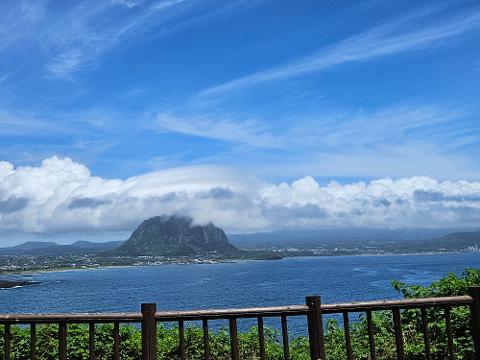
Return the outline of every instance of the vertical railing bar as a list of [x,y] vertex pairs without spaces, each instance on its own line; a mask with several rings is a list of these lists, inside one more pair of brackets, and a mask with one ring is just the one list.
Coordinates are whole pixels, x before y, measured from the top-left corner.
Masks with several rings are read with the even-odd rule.
[[401,325],[400,311],[398,308],[394,308],[393,310],[392,308],[393,316],[394,328],[396,345],[397,359],[400,360],[404,360],[404,346],[403,335]]
[[10,360],[11,344],[11,328],[10,323],[4,323],[4,356],[5,360]]
[[229,321],[230,338],[231,354],[231,359],[234,360],[239,360],[239,349],[238,344],[237,327],[237,323],[236,318],[230,318]]
[[36,358],[36,325],[35,323],[31,323],[30,326],[30,358],[31,360],[35,360]]
[[348,360],[353,360],[353,354],[352,349],[350,332],[349,323],[349,319],[348,312],[344,310],[343,314],[344,332],[345,337],[345,341],[347,357]]
[[63,321],[59,323],[59,359],[62,360],[67,360],[67,325],[65,321]]
[[425,353],[425,359],[427,360],[431,360],[430,336],[427,314],[427,313],[426,309],[422,306],[421,311],[422,327],[424,343]]
[[209,336],[208,320],[203,318],[202,324],[203,322],[203,332],[204,352],[204,360],[210,360],[210,355]]
[[372,311],[368,309],[367,314],[367,326],[369,339],[370,355],[370,360],[376,360],[375,340],[374,335],[374,330],[372,318]]
[[95,360],[95,324],[94,322],[90,322],[89,325],[89,360]]
[[266,358],[265,350],[265,346],[264,327],[263,318],[262,316],[258,316],[257,318],[258,330],[259,342],[259,346],[260,360],[265,360]]
[[281,318],[282,338],[283,348],[284,360],[289,360],[289,343],[288,334],[287,319],[286,315],[282,315]]
[[472,297],[473,301],[470,306],[470,319],[471,325],[472,335],[474,346],[474,360],[480,360],[480,286],[472,286],[468,288],[468,294]]
[[185,343],[184,326],[184,322],[183,320],[179,320],[178,323],[179,329],[178,327],[179,333],[179,352],[180,358],[181,360],[185,360],[186,359],[185,348]]
[[115,321],[114,324],[114,358],[115,360],[119,360],[120,358],[120,325],[118,321]]
[[311,359],[314,360],[326,360],[325,349],[325,345],[323,329],[323,320],[321,308],[321,300],[320,296],[306,296],[306,304],[309,309],[307,316],[308,325],[308,329],[310,348]]
[[142,360],[157,360],[157,329],[156,310],[157,308],[155,303],[146,303],[142,304],[141,303],[142,321],[141,329],[142,333]]
[[450,360],[455,360],[455,353],[454,348],[452,331],[451,324],[451,318],[450,313],[451,307],[447,305],[444,309],[445,315],[445,319],[447,336],[448,346],[449,356]]

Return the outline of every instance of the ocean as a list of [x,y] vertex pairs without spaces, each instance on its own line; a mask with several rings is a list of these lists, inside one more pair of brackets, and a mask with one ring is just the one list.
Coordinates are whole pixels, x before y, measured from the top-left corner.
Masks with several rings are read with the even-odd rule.
[[[395,279],[410,284],[426,285],[452,272],[458,274],[468,267],[480,267],[480,253],[460,253],[454,254],[417,255],[359,256],[286,258],[281,260],[241,261],[232,263],[177,265],[93,269],[38,273],[21,277],[41,282],[37,285],[0,290],[0,313],[112,312],[139,311],[141,302],[156,302],[159,310],[201,309],[210,308],[228,308],[304,304],[306,295],[321,295],[323,303],[358,301],[380,299],[392,299],[401,297],[391,288],[391,281]],[[299,327],[298,321],[293,327]]]
[[41,282],[39,285],[0,290],[0,312],[9,313],[136,311],[142,302],[156,302],[159,309],[171,310],[303,304],[306,295],[321,295],[324,303],[391,298],[399,297],[389,284],[395,279],[411,284],[426,285],[452,272],[459,274],[467,267],[480,267],[480,253],[457,253],[459,254],[319,257],[289,258],[281,260],[240,261],[232,263],[175,265],[92,269],[39,273],[20,277]]

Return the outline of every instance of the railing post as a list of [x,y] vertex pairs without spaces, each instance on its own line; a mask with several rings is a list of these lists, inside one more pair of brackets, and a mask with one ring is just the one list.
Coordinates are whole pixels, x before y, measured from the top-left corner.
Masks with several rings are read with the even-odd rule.
[[141,326],[142,338],[142,360],[157,360],[157,330],[155,314],[156,314],[156,304],[147,303],[149,304],[141,304],[142,322]]
[[306,296],[306,304],[309,308],[308,319],[308,328],[310,348],[311,360],[326,360],[325,349],[323,327],[323,322],[321,310],[321,300],[320,296]]
[[475,353],[474,358],[476,360],[480,360],[480,286],[477,286],[468,288],[468,293],[473,299],[473,303],[470,307],[471,311],[471,316],[472,334],[474,345],[474,349]]
[[230,340],[231,354],[231,360],[238,360],[240,359],[239,352],[238,340],[237,329],[237,322],[236,318],[233,317],[229,319]]
[[59,323],[59,359],[62,360],[67,360],[67,323],[63,321]]
[[4,326],[4,360],[10,360],[11,358],[11,353],[10,355],[11,349],[11,328],[10,323],[5,323]]

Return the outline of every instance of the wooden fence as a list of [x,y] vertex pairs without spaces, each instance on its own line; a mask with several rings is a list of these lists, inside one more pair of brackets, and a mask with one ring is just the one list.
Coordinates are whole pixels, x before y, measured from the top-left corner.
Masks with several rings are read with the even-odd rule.
[[36,360],[36,325],[48,323],[59,324],[59,360],[67,360],[67,324],[85,323],[89,325],[89,358],[93,360],[95,355],[95,323],[114,323],[114,339],[113,350],[115,359],[120,359],[120,323],[141,323],[142,341],[142,360],[157,360],[157,324],[164,322],[178,322],[179,336],[178,350],[180,359],[186,359],[184,325],[186,321],[200,321],[203,326],[203,351],[205,360],[211,360],[208,334],[209,332],[209,321],[223,319],[229,322],[231,360],[240,360],[237,332],[237,319],[256,319],[258,326],[258,338],[260,358],[266,360],[264,329],[263,322],[265,318],[277,317],[281,319],[281,325],[284,359],[289,360],[288,318],[294,316],[302,316],[307,318],[311,360],[325,360],[323,316],[327,314],[340,314],[344,318],[346,359],[353,360],[353,353],[349,328],[349,314],[362,312],[366,313],[369,342],[370,359],[375,360],[376,354],[372,316],[373,311],[383,310],[392,311],[395,337],[397,359],[404,360],[404,341],[402,332],[400,310],[405,309],[420,309],[424,342],[425,358],[431,359],[431,346],[426,309],[437,307],[444,309],[449,359],[456,359],[450,315],[451,308],[458,306],[469,306],[471,311],[471,320],[473,343],[475,353],[474,360],[480,360],[480,287],[470,287],[468,295],[464,296],[398,300],[361,302],[334,304],[322,304],[320,296],[306,296],[306,304],[281,307],[271,307],[238,309],[158,312],[155,304],[142,304],[140,313],[84,314],[0,314],[0,324],[4,324],[4,360],[10,360],[11,348],[11,324],[25,324],[30,326],[30,359]]

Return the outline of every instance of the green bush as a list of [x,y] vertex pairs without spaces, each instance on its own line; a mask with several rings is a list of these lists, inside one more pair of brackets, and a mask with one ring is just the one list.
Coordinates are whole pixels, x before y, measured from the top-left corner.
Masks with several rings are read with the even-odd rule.
[[[393,288],[406,298],[432,297],[466,295],[468,286],[480,285],[480,270],[468,269],[459,277],[452,274],[426,287],[406,284],[396,281],[392,283]],[[413,360],[424,359],[423,335],[419,309],[404,310],[401,315],[406,359]],[[377,359],[387,360],[396,358],[394,334],[391,311],[380,311],[372,313]],[[474,359],[472,340],[469,323],[469,309],[465,307],[455,307],[450,310],[456,356],[458,360]],[[432,359],[444,360],[448,358],[445,315],[442,308],[432,308],[427,311],[431,341]],[[37,325],[37,360],[58,359],[58,325]],[[346,359],[344,330],[335,319],[326,320],[325,344],[328,360]],[[67,346],[69,360],[88,360],[88,326],[76,324],[69,324]],[[361,314],[357,321],[350,322],[350,330],[354,359],[363,360],[370,359],[366,316]],[[120,331],[120,359],[136,360],[141,358],[141,334],[138,328],[131,326],[121,326]],[[172,360],[179,359],[178,346],[178,328],[159,325],[157,339],[159,359]],[[30,358],[30,331],[28,326],[11,326],[11,360],[26,360]],[[95,334],[95,358],[99,360],[113,360],[113,325],[96,325]],[[209,332],[210,358],[222,360],[230,359],[230,344],[228,330]],[[239,333],[240,358],[244,360],[260,359],[257,330],[254,326],[247,331]],[[203,360],[203,333],[201,328],[187,326],[185,333],[186,357],[192,360]],[[281,335],[277,330],[265,327],[265,345],[268,360],[283,360],[283,349]],[[295,360],[306,360],[310,359],[308,338],[302,336],[290,339],[290,359]],[[0,359],[4,359],[4,327],[0,325]]]

